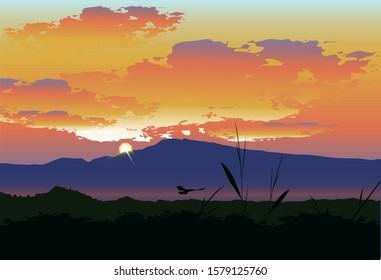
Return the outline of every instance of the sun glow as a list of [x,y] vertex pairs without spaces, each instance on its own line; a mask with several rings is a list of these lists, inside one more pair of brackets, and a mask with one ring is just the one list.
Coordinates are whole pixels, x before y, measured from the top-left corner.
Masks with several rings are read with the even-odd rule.
[[132,146],[128,143],[122,143],[119,147],[119,153],[126,153],[128,154],[133,151]]
[[128,143],[122,143],[119,147],[119,152],[120,154],[125,153],[127,154],[133,164],[134,166],[135,164],[130,154],[132,152],[133,152],[132,146]]

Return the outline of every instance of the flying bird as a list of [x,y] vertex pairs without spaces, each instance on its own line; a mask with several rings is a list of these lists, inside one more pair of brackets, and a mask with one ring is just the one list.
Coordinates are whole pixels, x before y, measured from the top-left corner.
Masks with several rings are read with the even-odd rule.
[[179,192],[180,195],[185,195],[189,193],[189,192],[198,191],[204,190],[206,188],[192,189],[187,189],[180,185],[178,186],[177,187],[177,188]]

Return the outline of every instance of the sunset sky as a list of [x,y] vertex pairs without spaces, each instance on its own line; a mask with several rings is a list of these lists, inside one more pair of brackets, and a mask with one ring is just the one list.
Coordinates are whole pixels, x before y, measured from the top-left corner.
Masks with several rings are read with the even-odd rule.
[[249,149],[350,158],[381,159],[381,77],[380,73],[381,57],[381,1],[314,1],[254,1],[88,1],[72,0],[58,2],[14,0],[1,2],[0,111],[0,162],[17,163],[45,163],[60,157],[83,158],[87,160],[106,155],[117,155],[120,143],[129,142],[135,150],[147,147],[167,138],[184,138],[230,145],[235,145],[235,122]]

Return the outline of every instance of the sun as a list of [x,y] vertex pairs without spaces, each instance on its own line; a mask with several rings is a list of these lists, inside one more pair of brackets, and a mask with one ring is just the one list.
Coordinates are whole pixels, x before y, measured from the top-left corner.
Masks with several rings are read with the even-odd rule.
[[119,147],[119,152],[120,154],[125,153],[129,158],[135,167],[135,164],[130,154],[132,152],[133,152],[132,146],[128,143],[122,143]]
[[128,143],[122,143],[119,147],[119,153],[126,153],[128,154],[132,152],[133,151],[132,146]]

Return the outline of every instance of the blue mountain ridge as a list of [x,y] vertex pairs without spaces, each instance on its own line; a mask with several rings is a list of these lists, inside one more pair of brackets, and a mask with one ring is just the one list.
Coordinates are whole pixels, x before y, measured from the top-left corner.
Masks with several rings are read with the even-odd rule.
[[[135,167],[126,154],[121,154],[114,157],[101,157],[88,162],[82,159],[74,159],[62,158],[43,165],[30,165],[0,164],[0,192],[23,194],[33,194],[47,191],[57,185],[78,190],[97,198],[106,200],[127,196],[138,199],[150,200],[165,199],[171,200],[176,199],[202,198],[211,194],[219,187],[224,186],[223,190],[219,193],[217,199],[233,199],[237,198],[221,166],[221,162],[227,165],[239,184],[239,168],[236,149],[232,147],[212,143],[187,140],[168,139],[162,141],[155,145],[132,153]],[[362,187],[366,195],[381,178],[381,160],[347,159],[332,158],[316,156],[284,154],[279,180],[275,190],[279,193],[289,189],[288,200],[306,200],[311,195],[315,198],[336,198],[359,197]],[[247,150],[244,180],[244,186],[249,186],[249,200],[260,200],[267,199],[270,182],[271,170],[275,171],[282,156],[282,153],[276,153],[252,150]],[[191,193],[185,196],[180,196],[176,189],[177,184],[192,188],[206,187],[205,191]],[[380,192],[378,191],[372,198],[380,199]]]

